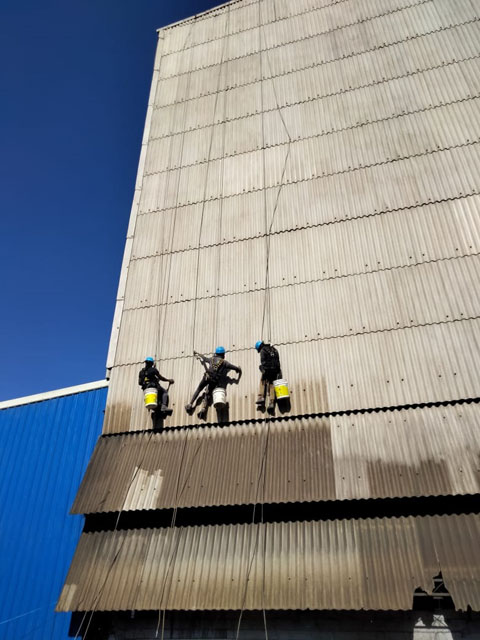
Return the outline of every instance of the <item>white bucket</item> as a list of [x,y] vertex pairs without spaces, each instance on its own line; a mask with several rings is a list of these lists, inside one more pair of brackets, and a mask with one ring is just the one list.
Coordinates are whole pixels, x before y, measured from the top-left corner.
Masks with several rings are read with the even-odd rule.
[[287,380],[283,379],[279,379],[274,381],[274,387],[275,395],[277,400],[281,400],[289,398],[289,393],[288,384]]
[[220,408],[225,406],[226,404],[226,392],[225,388],[222,388],[218,387],[213,390],[212,394],[213,402],[214,407]]
[[148,388],[144,390],[144,395],[145,407],[148,409],[156,409],[158,405],[158,390],[155,388]]

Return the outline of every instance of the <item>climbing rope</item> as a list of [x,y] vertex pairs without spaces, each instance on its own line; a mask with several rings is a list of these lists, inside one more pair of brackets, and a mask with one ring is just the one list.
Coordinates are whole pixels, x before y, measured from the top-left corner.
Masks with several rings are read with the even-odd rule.
[[[170,594],[172,585],[170,582],[170,587],[164,604],[165,590],[171,568],[173,576],[173,570],[178,550],[180,539],[179,535],[175,536],[175,527],[178,510],[178,504],[183,493],[179,493],[180,479],[182,471],[185,453],[189,435],[188,431],[185,436],[177,477],[175,492],[174,506],[170,526],[170,530],[172,533],[172,545],[175,541],[175,545],[169,562],[165,574],[160,597],[160,604],[162,605],[159,609],[157,626],[156,628],[155,637],[158,638],[159,627],[162,626],[161,637],[163,640],[164,636],[164,629],[166,612],[166,608]],[[186,484],[185,482],[184,489]]]
[[[220,342],[218,338],[218,309],[220,296],[219,295],[219,287],[221,279],[221,265],[222,243],[222,231],[223,215],[224,193],[225,167],[226,132],[227,126],[226,115],[227,95],[227,91],[223,91],[223,106],[222,129],[221,177],[220,184],[221,186],[219,202],[218,230],[217,241],[217,291],[214,299],[215,303],[214,322],[214,343],[217,344]],[[228,76],[228,60],[226,63],[226,76]]]
[[[167,246],[167,251],[164,252],[167,262],[165,266],[165,270],[158,307],[158,317],[157,322],[158,332],[156,348],[156,360],[158,354],[158,363],[161,359],[160,355],[164,340],[167,315],[173,257],[173,246],[175,235],[178,211],[178,204],[180,187],[181,169],[179,168],[176,174],[175,201],[175,205],[173,213],[173,220]],[[172,134],[169,152],[168,169],[164,195],[164,208],[165,210],[169,191],[170,176],[174,173],[172,166],[173,150],[175,146],[175,135]],[[182,166],[182,162],[186,133],[186,123],[187,119],[188,103],[184,102],[182,129],[182,137],[181,142],[179,167]],[[190,47],[189,69],[186,86],[185,95],[188,96],[191,82],[191,69],[194,48]],[[191,23],[185,39],[185,48],[191,35],[193,23]],[[176,102],[178,102],[181,83],[177,83]],[[175,117],[175,110],[172,109],[171,118],[172,130]],[[164,310],[163,317],[163,323],[161,323],[162,311],[162,305]]]
[[[89,614],[88,623],[85,630],[82,634],[83,638],[86,638],[94,615],[97,609],[97,607],[104,590],[111,572],[120,554],[126,539],[124,536],[107,570],[105,578],[94,600],[94,604],[91,611],[85,611],[73,640],[77,639],[87,616]],[[116,520],[113,531],[114,535],[118,530],[121,515],[124,511],[126,502],[131,488],[136,479],[137,475],[141,468],[147,454],[154,431],[151,431],[147,442],[144,448],[144,452],[142,458],[139,463],[126,490],[124,498]]]
[[[175,527],[179,501],[187,485],[188,475],[179,494],[180,478],[183,467],[185,450],[187,445],[189,432],[187,432],[184,442],[177,480],[176,493],[171,524],[173,550],[165,574],[160,599],[161,606],[158,613],[158,619],[155,636],[157,639],[161,626],[161,640],[164,640],[166,609],[170,596],[172,585],[171,580],[166,597],[165,592],[170,573],[173,575],[180,539],[179,535],[174,536],[177,530]],[[229,25],[230,25],[230,7],[228,7],[221,58],[217,80],[217,89],[214,106],[214,112],[208,152],[206,172],[197,247],[196,275],[195,284],[194,308],[192,328],[192,347],[195,348],[196,319],[199,275],[200,248],[206,202],[206,194],[215,127],[215,118],[217,111],[218,99]],[[192,383],[195,358],[192,358],[192,363],[190,375],[190,388]],[[203,441],[201,439],[192,460],[192,464],[200,449]],[[226,96],[224,102],[224,111],[226,103]],[[222,189],[223,187],[223,176],[222,178]]]
[[[176,200],[172,226],[168,243],[169,269],[165,269],[164,277],[162,281],[160,298],[158,308],[158,319],[157,324],[158,330],[155,353],[155,360],[160,362],[160,349],[163,343],[165,329],[168,297],[170,281],[171,263],[171,253],[173,245],[177,214],[179,188],[180,180],[178,175],[176,190]],[[95,598],[93,609],[89,612],[85,612],[75,635],[74,640],[78,637],[86,618],[87,614],[89,613],[88,623],[83,634],[86,638],[99,601],[104,590],[111,572],[121,552],[126,538],[124,537],[119,548],[115,554],[107,571],[104,581]],[[149,436],[144,453],[127,488],[126,494],[116,520],[113,532],[117,532],[121,516],[124,510],[126,500],[130,490],[144,461],[148,451],[154,432],[152,429]],[[185,134],[186,114],[187,108],[185,107],[184,111],[182,144],[180,154],[183,155],[183,150]],[[172,136],[169,152],[168,167],[171,167],[173,155],[174,141]],[[171,171],[168,172],[164,197],[164,206],[167,197]],[[163,315],[163,327],[160,322],[161,316],[162,300],[165,301],[164,307],[165,311]],[[191,24],[185,39],[185,47],[191,35],[192,28]],[[190,73],[187,79],[187,92],[190,85]],[[179,84],[177,87],[176,100],[179,98]],[[173,125],[173,113],[172,111],[171,121]]]
[[[261,0],[258,1],[258,9],[259,49],[260,57],[261,101],[262,123],[262,143],[264,207],[265,238],[266,246],[266,260],[264,290],[264,300],[262,317],[261,338],[264,339],[266,331],[265,323],[268,309],[268,342],[272,341],[271,291],[269,270],[270,262],[271,234],[277,211],[280,197],[284,184],[285,173],[290,155],[292,139],[281,110],[277,94],[265,37],[265,30],[261,18]],[[277,192],[271,218],[268,224],[267,209],[265,138],[264,118],[263,61],[261,35],[263,35],[265,57],[268,65],[277,110],[288,139],[288,145],[283,165],[279,188]],[[252,566],[258,551],[260,533],[263,534],[262,600],[262,611],[265,639],[268,640],[268,630],[265,606],[266,558],[267,531],[264,519],[264,509],[266,485],[266,464],[271,423],[265,418],[263,424],[265,432],[265,439],[256,490],[256,499],[253,507],[252,524],[254,526],[260,485],[262,481],[262,494],[260,504],[260,524],[257,528],[255,542],[247,572],[244,593],[236,631],[236,640],[238,640],[243,615],[245,608],[248,587]]]
[[[241,607],[237,623],[235,640],[239,638],[241,623],[245,609],[248,588],[252,567],[258,551],[260,533],[265,529],[263,515],[263,506],[265,501],[266,481],[266,466],[270,429],[270,422],[264,419],[263,426],[263,430],[265,434],[264,444],[260,462],[260,468],[257,480],[252,515],[252,527],[255,526],[255,517],[258,504],[261,506],[261,523],[257,526],[254,546],[247,570]],[[268,633],[265,606],[265,563],[266,541],[266,534],[264,534],[263,551],[263,568],[262,591],[262,607],[265,638],[268,640]],[[260,483],[262,482],[262,492],[261,501],[259,497]]]
[[[224,66],[224,61],[228,31],[230,23],[230,6],[228,6],[227,11],[221,56],[221,61],[218,67],[217,85],[216,89],[213,116],[209,146],[207,160],[206,173],[202,201],[201,213],[197,247],[196,273],[193,317],[192,328],[192,349],[195,349],[196,320],[197,312],[198,294],[199,272],[200,253],[201,237],[203,229],[203,225],[206,203],[206,198],[208,181],[215,128],[215,118],[217,111],[218,100],[220,91],[220,82]],[[192,385],[195,358],[192,358],[192,363],[190,373],[189,389],[191,389],[191,383]]]

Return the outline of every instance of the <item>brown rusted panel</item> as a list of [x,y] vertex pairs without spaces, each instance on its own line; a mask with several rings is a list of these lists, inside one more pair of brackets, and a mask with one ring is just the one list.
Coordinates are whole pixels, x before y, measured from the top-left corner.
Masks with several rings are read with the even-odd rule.
[[[293,502],[410,496],[472,494],[480,491],[478,424],[480,420],[480,404],[461,405],[319,418],[298,419],[276,422],[185,430],[169,430],[159,433],[127,434],[100,439],[73,506],[73,513],[82,513],[198,506]],[[264,458],[266,477],[260,493],[257,488]]]
[[[285,502],[315,500],[320,493],[327,499],[335,499],[332,449],[329,418],[311,420],[253,424],[178,431],[171,430],[161,433],[130,434],[100,439],[74,504],[72,512],[88,512],[148,509],[213,505],[246,504],[257,502]],[[262,475],[261,490],[258,489],[258,477]],[[262,478],[264,468],[266,472],[265,483]]]
[[57,610],[151,610],[164,608],[173,610],[278,609],[408,610],[412,608],[414,590],[418,587],[429,588],[434,576],[441,572],[457,609],[480,609],[480,515],[444,516],[278,523],[117,531],[83,534],[57,606]]

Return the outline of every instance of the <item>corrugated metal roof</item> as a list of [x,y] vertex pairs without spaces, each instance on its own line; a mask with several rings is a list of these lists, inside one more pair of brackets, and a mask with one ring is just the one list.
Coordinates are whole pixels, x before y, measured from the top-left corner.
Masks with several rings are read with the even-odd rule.
[[34,403],[84,392],[106,387],[109,385],[107,379],[98,381],[76,385],[64,388],[16,398],[3,401],[0,401],[0,410]]
[[[96,389],[39,401],[26,405],[1,409],[0,417],[0,637],[5,639],[36,638],[63,640],[68,636],[70,616],[54,614],[54,606],[64,579],[83,526],[83,518],[68,516],[68,511],[100,432],[106,397],[106,388]],[[73,392],[70,388],[59,391],[63,394]]]
[[412,608],[414,590],[419,587],[431,593],[434,577],[440,572],[458,610],[480,610],[479,574],[480,570],[480,517],[476,515],[461,515],[362,520],[347,520],[136,530],[83,534],[57,607],[60,610],[153,610],[292,609],[407,610]]
[[[290,382],[292,415],[397,406],[478,397],[480,388],[477,363],[480,359],[479,319],[452,321],[448,319],[442,323],[401,329],[348,335],[344,337],[287,344],[280,347],[283,374]],[[151,428],[151,420],[143,405],[143,395],[137,383],[140,363],[115,367],[112,372],[103,433],[144,430]],[[172,417],[167,420],[166,426],[172,426],[198,423],[197,417],[188,417],[184,409],[204,370],[192,357],[179,357],[160,362],[161,373],[176,380],[171,390]],[[228,359],[242,368],[244,373],[239,385],[228,386],[227,393],[230,405],[229,420],[258,419],[255,403],[259,382],[258,357],[253,348],[226,354]],[[248,316],[239,308],[246,322],[255,316],[250,328],[243,328],[236,318],[225,317],[217,327],[206,324],[203,335],[197,328],[195,348],[209,350],[217,342],[229,348],[239,337],[237,330],[250,335],[252,342],[261,334],[261,317],[258,311]],[[176,339],[179,343],[188,336],[190,327],[179,324]],[[151,334],[152,341],[144,353],[155,353],[156,334]],[[131,335],[142,330],[142,324],[133,327]],[[215,422],[216,418],[211,410],[209,419]]]
[[125,435],[100,439],[72,508],[72,513],[83,513],[221,505],[254,504],[258,498],[257,486],[262,460],[266,468],[265,486],[262,501],[268,503],[480,493],[480,445],[477,434],[480,418],[480,404],[462,405],[318,418],[299,419],[277,422],[186,430]]

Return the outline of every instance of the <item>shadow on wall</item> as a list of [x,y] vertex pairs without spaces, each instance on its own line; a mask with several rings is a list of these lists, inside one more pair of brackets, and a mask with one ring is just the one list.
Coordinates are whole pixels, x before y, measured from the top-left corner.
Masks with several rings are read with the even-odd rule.
[[[446,610],[424,611],[403,612],[303,611],[266,611],[268,637],[277,640],[387,640],[477,640],[480,636],[480,613],[465,613]],[[235,638],[239,617],[239,611],[197,612],[166,612],[163,640],[211,639],[220,640],[231,640]],[[159,612],[133,612],[99,613],[94,614],[87,638],[99,640],[155,640]],[[266,637],[262,611],[247,611],[242,614],[239,639],[262,640]],[[70,636],[75,637],[84,614],[75,613],[72,618]],[[80,629],[79,637],[85,638]]]

